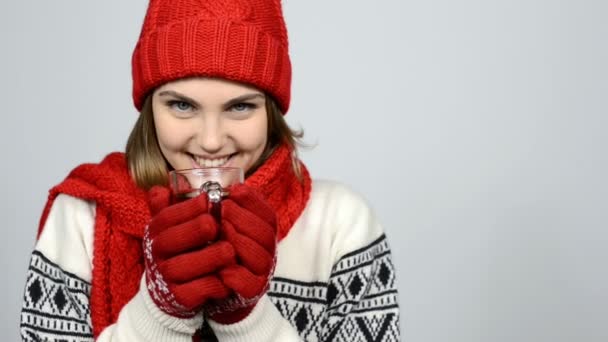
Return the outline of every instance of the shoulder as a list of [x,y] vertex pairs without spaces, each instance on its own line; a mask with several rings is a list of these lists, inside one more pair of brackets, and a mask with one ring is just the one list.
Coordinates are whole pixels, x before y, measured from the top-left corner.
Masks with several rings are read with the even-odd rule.
[[308,222],[321,227],[325,233],[331,234],[332,245],[337,248],[335,257],[339,257],[354,250],[370,245],[379,239],[384,235],[383,228],[369,202],[359,193],[348,186],[338,182],[326,180],[313,180],[311,196],[306,212]]
[[44,228],[41,233],[41,239],[48,227],[55,231],[69,228],[78,228],[87,227],[94,223],[95,211],[95,202],[82,199],[67,194],[59,193],[53,201],[47,218],[44,223]]
[[94,216],[95,210],[95,203],[91,201],[84,200],[67,194],[58,194],[53,203],[51,208],[51,212],[67,214],[73,218],[80,218],[85,217]]
[[361,216],[374,215],[372,208],[368,201],[358,192],[354,190],[350,187],[342,183],[329,180],[313,180],[310,200],[308,205],[312,211],[323,211],[325,215],[331,215],[333,219],[340,221],[349,220],[355,218],[361,218]]
[[59,266],[64,270],[78,276],[82,279],[89,281],[93,251],[93,236],[95,217],[95,203],[64,194],[59,194],[53,202],[41,233],[36,244],[35,249],[51,262]]
[[113,197],[117,196],[124,197],[130,197],[141,199],[145,197],[145,191],[138,187],[130,173],[123,153],[114,152],[109,154],[99,163],[87,163],[81,164],[72,170],[64,180],[49,191],[49,198],[52,199],[61,194],[65,194],[82,199],[86,201],[93,201],[103,206],[108,205],[112,205]]
[[320,179],[315,179],[312,184],[311,195],[311,203],[322,203],[325,205],[330,204],[338,206],[344,209],[351,207],[369,206],[365,198],[359,193],[354,190],[350,187],[342,183],[336,181]]
[[121,152],[113,152],[108,154],[99,162],[89,162],[83,163],[73,168],[67,178],[68,179],[83,179],[93,183],[95,180],[107,178],[121,178],[130,177],[125,154]]

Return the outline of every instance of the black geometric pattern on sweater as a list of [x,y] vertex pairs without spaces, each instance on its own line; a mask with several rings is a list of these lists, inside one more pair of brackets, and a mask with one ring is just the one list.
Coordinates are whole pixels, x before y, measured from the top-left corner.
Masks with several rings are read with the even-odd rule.
[[297,330],[301,338],[306,341],[318,341],[319,339],[326,309],[327,284],[323,282],[306,282],[296,281],[284,278],[274,277],[271,282],[268,294],[271,300],[283,317],[289,321]]
[[320,282],[304,282],[276,277],[272,279],[268,294],[279,311],[298,331],[304,341],[340,341],[351,342],[376,341],[391,342],[400,340],[398,302],[394,267],[392,263],[389,246],[384,235],[364,247],[344,255],[333,268],[328,283]]
[[[332,269],[329,282],[303,282],[278,277],[272,278],[268,294],[280,313],[294,326],[304,341],[335,341],[354,342],[381,341],[386,342],[399,341],[399,320],[395,274],[386,238],[382,236],[369,245],[344,255]],[[25,289],[24,304],[21,316],[21,333],[23,341],[93,341],[91,328],[89,302],[90,284],[74,275],[62,270],[35,250],[32,256]],[[212,331],[207,330],[207,338],[214,339]]]
[[90,318],[89,297],[91,284],[72,274],[64,271],[37,251],[33,251],[29,267],[24,294],[23,308],[21,314],[21,335],[23,341],[53,341],[58,342],[93,341]]
[[323,334],[323,340],[352,342],[363,341],[399,341],[399,311],[394,266],[391,259],[390,249],[386,237],[383,235],[370,244],[343,256],[333,268],[331,274],[329,288],[334,288],[335,295],[328,300],[327,319],[327,324]]

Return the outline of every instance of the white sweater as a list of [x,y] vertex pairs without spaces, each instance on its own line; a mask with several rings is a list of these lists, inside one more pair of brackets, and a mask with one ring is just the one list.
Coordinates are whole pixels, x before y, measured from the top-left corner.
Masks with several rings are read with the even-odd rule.
[[[399,315],[396,280],[389,247],[382,229],[364,200],[346,187],[332,182],[314,180],[310,199],[305,209],[288,234],[279,244],[276,269],[269,289],[247,318],[235,324],[223,325],[209,320],[205,321],[202,314],[190,319],[181,319],[167,315],[158,309],[148,295],[143,276],[139,292],[122,308],[117,323],[108,326],[100,335],[96,341],[191,341],[193,333],[202,326],[209,327],[219,341],[399,341]],[[92,274],[93,238],[95,203],[60,194],[55,200],[33,253],[28,273],[21,319],[21,332],[23,341],[93,341],[89,303]]]

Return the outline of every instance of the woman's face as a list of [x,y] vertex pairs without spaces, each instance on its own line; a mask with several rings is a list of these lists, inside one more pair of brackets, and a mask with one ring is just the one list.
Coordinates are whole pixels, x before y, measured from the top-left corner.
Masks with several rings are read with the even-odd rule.
[[260,157],[267,143],[267,115],[264,93],[252,87],[220,79],[200,78],[189,78],[170,82],[156,89],[153,94],[152,105],[155,127],[160,148],[164,156],[174,169],[184,169],[204,167],[240,167],[246,173]]

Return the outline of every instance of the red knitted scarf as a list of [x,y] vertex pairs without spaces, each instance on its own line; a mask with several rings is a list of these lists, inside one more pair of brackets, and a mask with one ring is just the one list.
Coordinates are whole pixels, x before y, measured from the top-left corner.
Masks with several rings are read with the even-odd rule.
[[[51,189],[48,200],[40,220],[39,235],[42,230],[52,204],[58,194],[65,194],[96,203],[92,284],[90,299],[91,314],[94,336],[98,336],[105,327],[115,322],[122,307],[137,293],[141,276],[143,272],[143,261],[141,243],[144,228],[150,218],[150,214],[145,191],[137,187],[129,173],[124,153],[110,153],[100,164],[83,164],[74,169],[63,182]],[[301,164],[303,180],[298,180],[292,169],[290,149],[281,145],[262,166],[246,180],[246,184],[255,188],[262,193],[277,213],[278,221],[278,236],[279,240],[286,236],[295,221],[301,214],[309,198],[311,187],[311,179],[305,166]]]

